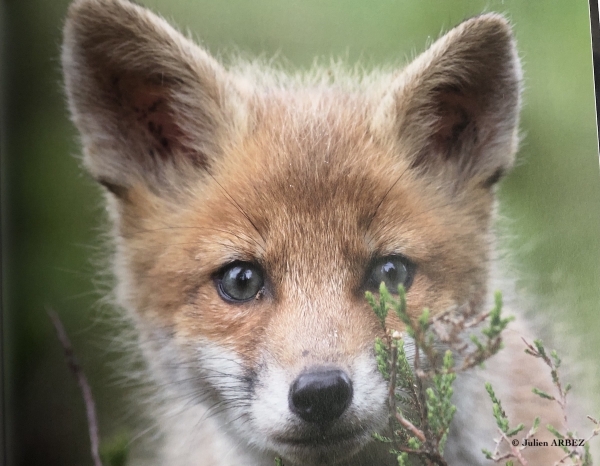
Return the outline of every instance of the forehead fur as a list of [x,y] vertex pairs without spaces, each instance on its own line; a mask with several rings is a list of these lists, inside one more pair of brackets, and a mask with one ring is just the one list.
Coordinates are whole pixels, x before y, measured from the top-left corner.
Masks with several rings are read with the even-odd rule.
[[[492,197],[488,192],[458,193],[450,199],[437,178],[416,175],[398,146],[385,144],[372,137],[369,128],[369,107],[363,96],[307,91],[265,96],[254,103],[254,111],[260,112],[259,125],[236,145],[230,145],[209,174],[200,177],[174,200],[160,198],[141,188],[135,201],[125,205],[123,231],[125,237],[135,236],[140,222],[166,226],[159,235],[170,235],[156,245],[162,249],[166,242],[187,245],[191,256],[200,258],[192,266],[211,272],[234,260],[259,261],[279,285],[302,272],[303,287],[317,286],[322,277],[314,270],[334,270],[340,280],[348,273],[345,289],[358,289],[366,263],[375,255],[404,254],[432,273],[441,276],[460,265],[472,272],[487,252],[489,219],[491,214]],[[154,205],[152,212],[140,206]],[[148,249],[139,252],[148,257]]]
[[[177,334],[195,338],[201,336],[234,346],[242,354],[256,358],[254,348],[268,337],[280,360],[294,361],[305,348],[315,350],[326,343],[332,327],[345,339],[337,343],[340,352],[354,354],[353,347],[370,347],[377,324],[376,319],[356,319],[355,313],[371,316],[364,300],[364,281],[370,258],[401,253],[417,264],[417,275],[409,296],[409,312],[417,314],[426,306],[437,312],[470,300],[477,304],[485,291],[492,196],[487,190],[473,195],[458,193],[449,200],[446,190],[440,190],[437,177],[417,176],[399,150],[372,137],[368,129],[369,109],[363,96],[308,92],[304,93],[268,95],[254,102],[254,111],[261,113],[260,124],[237,144],[231,144],[209,175],[204,175],[175,196],[159,197],[140,185],[122,209],[121,233],[123,249],[135,287],[134,306],[139,312],[151,314],[175,327]],[[218,296],[211,278],[215,272],[236,259],[258,263],[266,273],[270,296],[240,308],[223,302]],[[299,343],[286,342],[285,334],[293,330]]]
[[[255,354],[260,342],[272,341],[292,361],[302,350],[286,341],[286,332],[297,331],[315,346],[332,344],[328,335],[342,334],[346,354],[353,354],[352,344],[371,348],[376,320],[364,302],[364,282],[371,259],[392,254],[402,254],[416,264],[417,273],[408,297],[409,311],[417,315],[425,306],[437,313],[453,306],[480,306],[486,291],[495,181],[511,166],[515,152],[520,100],[520,67],[509,24],[501,15],[489,14],[466,21],[445,35],[404,69],[392,72],[349,70],[338,64],[292,74],[257,63],[238,63],[226,68],[150,11],[123,0],[76,0],[68,12],[62,60],[72,118],[82,134],[85,164],[93,176],[110,190],[107,194],[116,225],[117,265],[122,303],[172,331],[183,342],[195,342],[200,337],[228,343],[242,354]],[[237,259],[257,263],[265,272],[267,296],[235,306],[220,298],[214,282],[217,272]]]

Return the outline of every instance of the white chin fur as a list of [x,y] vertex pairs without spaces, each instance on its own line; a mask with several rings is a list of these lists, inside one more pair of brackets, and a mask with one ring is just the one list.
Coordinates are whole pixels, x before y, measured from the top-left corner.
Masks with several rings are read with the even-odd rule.
[[[288,401],[289,388],[303,368],[285,368],[272,359],[264,357],[259,365],[260,369],[252,383],[243,361],[237,354],[214,343],[205,341],[196,343],[186,355],[184,364],[174,364],[175,359],[182,360],[181,356],[160,362],[155,360],[154,369],[170,372],[171,389],[163,394],[163,399],[170,407],[165,413],[167,421],[178,434],[177,444],[186,443],[186,447],[179,446],[176,450],[189,452],[186,457],[198,457],[190,450],[198,450],[199,455],[209,447],[199,439],[212,437],[213,441],[229,446],[230,451],[248,458],[248,464],[262,464],[264,458],[283,457],[287,464],[334,464],[348,459],[371,441],[371,434],[384,428],[387,422],[387,385],[377,370],[373,356],[367,353],[361,354],[344,367],[353,383],[353,396],[351,404],[330,430],[321,443],[314,443],[308,438],[316,438],[315,429],[290,411]],[[169,353],[173,356],[179,352],[173,347]],[[166,369],[176,367],[180,368],[176,372]]]
[[[264,371],[259,373],[253,400],[250,407],[251,425],[250,442],[258,447],[276,451],[286,459],[302,464],[326,462],[330,464],[346,459],[354,454],[371,440],[371,434],[385,426],[387,419],[387,385],[378,372],[374,359],[368,354],[361,354],[348,364],[346,369],[353,385],[353,398],[349,407],[322,438],[322,444],[315,444],[302,439],[308,437],[314,438],[316,429],[302,420],[289,410],[288,397],[291,385],[301,372],[301,368],[284,368],[274,361],[265,359]],[[331,442],[326,436],[331,436]]]

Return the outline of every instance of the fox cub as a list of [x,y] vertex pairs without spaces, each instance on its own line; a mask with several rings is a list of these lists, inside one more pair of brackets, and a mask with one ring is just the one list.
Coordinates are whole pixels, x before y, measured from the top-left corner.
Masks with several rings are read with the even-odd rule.
[[[388,426],[387,385],[377,370],[373,342],[382,330],[363,296],[384,281],[390,289],[405,285],[409,312],[416,316],[427,306],[435,315],[452,308],[476,313],[488,309],[493,288],[493,226],[496,184],[511,167],[517,148],[522,72],[510,25],[500,14],[486,14],[467,20],[443,36],[405,68],[394,72],[347,72],[336,66],[293,75],[255,63],[238,63],[226,68],[157,15],[127,0],[74,0],[65,24],[62,62],[70,112],[81,135],[86,170],[104,187],[114,235],[118,302],[134,319],[150,373],[161,395],[154,416],[163,433],[153,458],[158,466],[270,466],[278,455],[286,465],[394,465],[386,446],[371,439]],[[523,352],[524,325],[517,319],[505,333],[506,348],[487,363],[487,368],[466,373],[455,384],[457,411],[445,451],[449,465],[488,465],[480,449],[492,447],[497,432],[483,381],[491,381],[515,424],[543,413],[545,422],[561,425],[560,415],[530,391],[533,385],[545,388],[548,370]],[[548,466],[562,453],[559,448],[529,448],[528,464]],[[404,325],[390,316],[389,327],[402,331]]]

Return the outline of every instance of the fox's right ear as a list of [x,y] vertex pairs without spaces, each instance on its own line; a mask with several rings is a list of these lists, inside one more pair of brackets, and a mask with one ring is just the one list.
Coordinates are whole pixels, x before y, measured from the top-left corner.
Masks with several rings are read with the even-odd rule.
[[151,186],[175,182],[169,178],[209,167],[224,145],[222,141],[242,132],[246,124],[246,101],[240,87],[216,61],[203,50],[171,27],[166,21],[147,10],[126,0],[75,0],[69,9],[64,31],[62,62],[67,96],[73,120],[81,134],[84,151],[84,163],[94,177],[117,195],[123,195],[131,185],[141,182]]

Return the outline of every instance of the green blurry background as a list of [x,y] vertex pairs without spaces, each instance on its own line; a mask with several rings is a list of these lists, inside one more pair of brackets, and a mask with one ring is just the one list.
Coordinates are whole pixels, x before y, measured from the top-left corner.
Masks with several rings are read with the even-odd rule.
[[[571,362],[571,379],[593,399],[600,390],[597,356],[600,351],[599,285],[600,265],[600,189],[587,0],[510,1],[340,0],[142,0],[184,29],[190,29],[212,52],[237,50],[250,54],[279,55],[299,67],[308,67],[315,56],[348,56],[350,62],[361,60],[374,64],[403,60],[424,48],[426,42],[467,17],[489,10],[507,13],[513,21],[525,68],[526,88],[522,125],[525,135],[519,165],[501,188],[502,214],[511,219],[511,241],[521,274],[520,288],[539,297],[535,312],[546,314],[547,332],[555,335],[555,344]],[[3,32],[5,43],[3,68],[5,125],[3,134],[2,185],[4,334],[10,465],[91,465],[83,403],[78,389],[66,367],[62,352],[44,310],[49,306],[60,313],[95,392],[103,437],[133,424],[125,398],[127,389],[114,382],[109,324],[101,316],[92,257],[98,257],[99,232],[103,214],[99,189],[78,168],[76,133],[69,122],[62,95],[59,56],[62,20],[68,0],[5,0]]]

